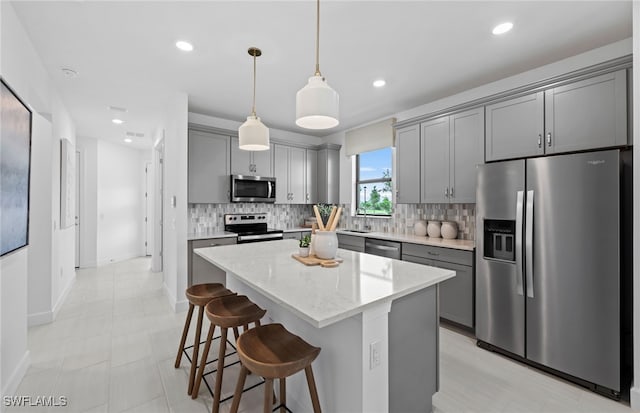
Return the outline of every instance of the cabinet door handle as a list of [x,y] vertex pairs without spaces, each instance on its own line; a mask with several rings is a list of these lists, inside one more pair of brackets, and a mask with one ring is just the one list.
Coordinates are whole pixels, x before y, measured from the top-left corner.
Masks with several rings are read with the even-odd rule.
[[450,197],[453,198],[454,198],[454,187],[451,187],[450,190]]
[[430,251],[428,251],[428,254],[433,256],[437,256],[441,255],[439,253],[435,253]]
[[537,142],[538,144],[538,148],[542,148],[542,134],[540,134],[539,133]]
[[445,197],[448,198],[449,196],[449,189],[447,186],[445,189]]
[[310,199],[310,195],[308,192],[306,195],[306,201],[309,201]]
[[551,147],[551,134],[549,131],[547,134],[547,143],[548,147]]

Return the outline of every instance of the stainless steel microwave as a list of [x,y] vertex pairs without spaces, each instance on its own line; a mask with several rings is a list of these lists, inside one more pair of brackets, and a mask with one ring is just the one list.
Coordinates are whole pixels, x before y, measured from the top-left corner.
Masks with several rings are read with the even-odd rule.
[[231,175],[231,202],[244,202],[267,203],[274,203],[276,195],[276,177],[268,177],[241,175]]

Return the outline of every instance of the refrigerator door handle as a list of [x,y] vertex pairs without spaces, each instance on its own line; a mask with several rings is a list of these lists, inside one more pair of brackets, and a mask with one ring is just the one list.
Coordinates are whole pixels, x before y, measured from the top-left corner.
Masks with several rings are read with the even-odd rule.
[[527,191],[525,224],[525,267],[526,283],[527,297],[534,298],[533,273],[533,219],[534,197],[534,191],[532,190]]
[[521,296],[524,294],[523,287],[523,276],[522,253],[522,233],[523,215],[524,195],[524,191],[517,191],[516,212],[515,246],[516,268],[516,293]]

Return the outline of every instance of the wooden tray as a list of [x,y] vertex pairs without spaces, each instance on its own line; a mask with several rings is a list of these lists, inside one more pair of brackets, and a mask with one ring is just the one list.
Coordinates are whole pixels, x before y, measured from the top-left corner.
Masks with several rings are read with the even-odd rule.
[[337,257],[331,260],[317,258],[315,255],[310,255],[307,257],[302,257],[295,253],[291,255],[294,259],[302,263],[307,266],[314,266],[318,265],[329,268],[333,267],[337,267],[344,259]]

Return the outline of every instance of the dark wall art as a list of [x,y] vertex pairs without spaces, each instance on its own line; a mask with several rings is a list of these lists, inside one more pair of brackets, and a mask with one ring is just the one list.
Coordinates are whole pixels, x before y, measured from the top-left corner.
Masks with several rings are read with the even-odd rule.
[[31,111],[8,86],[3,79],[0,79],[1,86],[0,99],[0,239],[0,256],[4,255],[28,245],[29,192],[30,176],[30,160],[32,115]]

